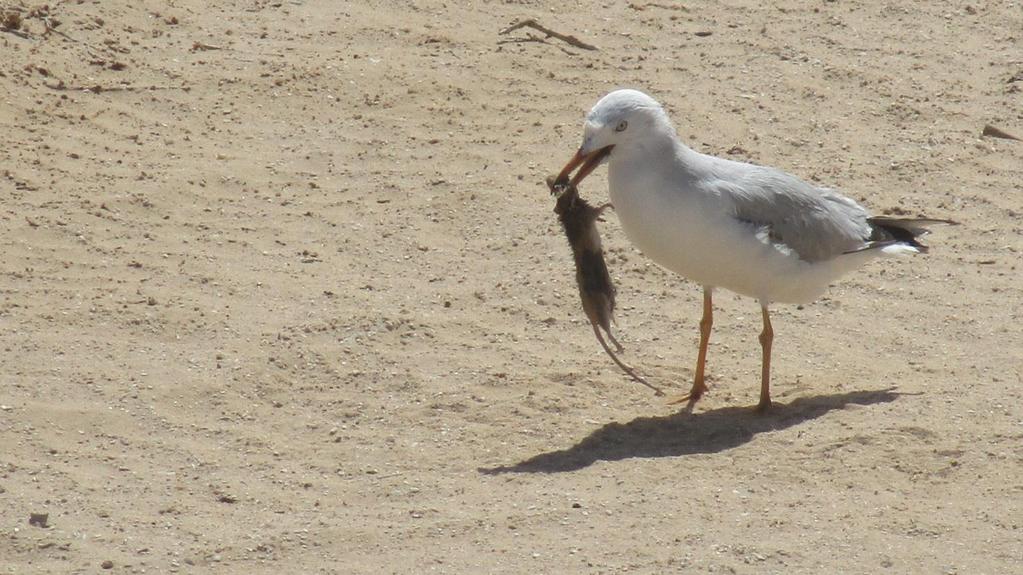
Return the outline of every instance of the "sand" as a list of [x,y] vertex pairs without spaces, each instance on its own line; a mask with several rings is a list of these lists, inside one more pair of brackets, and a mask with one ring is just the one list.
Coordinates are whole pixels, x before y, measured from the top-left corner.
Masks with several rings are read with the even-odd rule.
[[[1005,574],[1023,570],[1023,288],[1020,281],[1023,142],[981,136],[985,124],[1023,135],[1023,17],[1017,3],[825,2],[661,2],[555,3],[245,1],[62,1],[43,9],[15,0],[0,5],[23,16],[20,29],[0,31],[0,242],[0,573],[918,573]],[[689,415],[623,376],[598,347],[578,303],[570,255],[542,180],[565,163],[579,144],[583,114],[607,90],[638,87],[662,100],[686,142],[702,151],[775,166],[844,192],[879,214],[951,217],[963,225],[936,229],[927,255],[873,263],[840,281],[813,305],[774,307],[774,410],[756,416],[760,356],[757,302],[720,292],[708,366],[711,390]],[[696,356],[701,288],[657,267],[629,244],[612,212],[601,227],[619,302],[617,331],[627,351],[622,358],[672,393],[689,390]],[[501,36],[499,30],[525,17],[596,46],[593,52],[523,29]],[[584,182],[583,196],[606,202],[606,170]]]

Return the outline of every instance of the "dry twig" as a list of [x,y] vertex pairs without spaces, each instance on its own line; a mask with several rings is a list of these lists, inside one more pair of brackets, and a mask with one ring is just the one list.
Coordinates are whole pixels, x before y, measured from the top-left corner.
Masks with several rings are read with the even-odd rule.
[[178,89],[186,91],[191,89],[186,86],[134,86],[128,85],[107,87],[99,85],[87,86],[66,85],[62,80],[56,83],[43,83],[48,88],[59,91],[86,91],[98,94],[104,92],[137,91],[166,90],[173,90]]
[[988,124],[984,128],[981,135],[985,136],[1022,141],[1021,138],[1014,136],[992,125]]
[[559,49],[563,52],[571,55],[576,53],[563,46],[553,44],[546,39],[533,34],[527,34],[527,37],[523,38],[511,38],[497,42],[500,44],[527,43],[531,42],[540,43],[557,47]]
[[653,2],[648,2],[644,4],[641,4],[633,2],[628,5],[631,9],[638,11],[643,11],[649,8],[658,8],[668,10],[678,10],[688,12],[688,8],[683,5],[672,5]]
[[208,44],[196,41],[192,45],[191,51],[198,51],[223,50],[224,48],[220,46]]
[[30,39],[33,37],[29,33],[18,30],[17,29],[0,27],[0,32],[4,32],[12,34],[25,39]]
[[[545,27],[533,19],[525,19],[498,32],[501,36],[524,27],[532,28],[544,34],[549,38],[555,38],[571,45],[582,49],[594,51],[599,49],[597,47],[582,41],[571,35],[565,35]],[[535,40],[521,40],[524,41],[539,41],[543,43],[544,39],[539,39]]]

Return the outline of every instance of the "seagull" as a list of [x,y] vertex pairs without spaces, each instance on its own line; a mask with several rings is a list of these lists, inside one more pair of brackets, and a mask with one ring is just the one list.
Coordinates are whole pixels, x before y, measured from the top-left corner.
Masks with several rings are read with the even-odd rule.
[[688,403],[689,410],[708,390],[705,380],[706,355],[713,322],[712,295],[718,287],[756,299],[761,305],[763,329],[758,338],[762,348],[761,385],[758,412],[770,408],[770,369],[773,335],[769,309],[770,303],[809,303],[821,295],[832,281],[877,257],[926,252],[928,248],[917,240],[931,224],[956,222],[937,219],[872,216],[855,201],[831,189],[818,187],[778,169],[725,159],[697,152],[682,143],[662,106],[647,94],[633,89],[618,89],[601,98],[585,118],[582,145],[556,178],[556,186],[577,185],[603,162],[608,164],[609,197],[627,238],[655,263],[703,286],[703,311],[695,376],[690,392],[675,401]]

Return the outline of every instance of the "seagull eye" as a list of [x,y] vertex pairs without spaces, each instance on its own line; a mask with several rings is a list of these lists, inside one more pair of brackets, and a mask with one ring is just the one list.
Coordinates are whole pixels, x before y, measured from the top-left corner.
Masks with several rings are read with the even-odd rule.
[[628,121],[623,120],[616,126],[615,131],[617,132],[621,132],[627,129],[628,125]]

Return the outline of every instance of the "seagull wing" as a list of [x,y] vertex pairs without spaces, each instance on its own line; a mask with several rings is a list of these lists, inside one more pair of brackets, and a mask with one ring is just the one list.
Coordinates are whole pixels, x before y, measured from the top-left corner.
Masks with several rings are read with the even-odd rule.
[[760,240],[770,242],[783,251],[791,252],[806,262],[824,261],[863,248],[872,231],[867,212],[853,200],[830,189],[816,187],[784,172],[772,168],[729,162],[729,169],[721,172],[715,184],[717,193],[729,199],[736,218],[755,227]]

